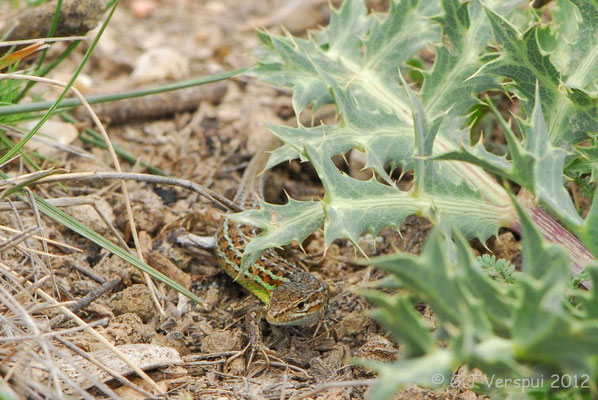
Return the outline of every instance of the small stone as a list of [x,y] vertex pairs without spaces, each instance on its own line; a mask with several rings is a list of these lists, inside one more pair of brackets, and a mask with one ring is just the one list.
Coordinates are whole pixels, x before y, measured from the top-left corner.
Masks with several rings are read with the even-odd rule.
[[341,338],[347,335],[354,335],[359,333],[363,331],[363,327],[369,318],[361,311],[353,311],[345,316],[339,324],[336,329],[337,334]]
[[242,347],[240,338],[236,335],[231,334],[230,332],[220,331],[215,331],[201,340],[202,352],[210,354],[213,353],[218,353],[234,351],[239,351]]
[[138,315],[145,324],[150,321],[156,313],[151,295],[146,285],[142,284],[135,284],[114,295],[110,303],[113,308],[115,314],[119,315],[127,313],[133,313]]
[[92,290],[97,287],[97,285],[90,281],[86,280],[77,280],[71,282],[71,292],[76,295],[80,296],[84,296]]
[[133,82],[138,85],[152,83],[167,80],[180,80],[189,74],[190,68],[188,58],[184,56],[172,48],[166,47],[160,47],[151,49],[139,57],[136,63],[134,70],[131,75]]
[[[31,151],[34,151],[48,158],[55,158],[59,153],[64,152],[64,146],[71,144],[77,138],[79,133],[77,129],[73,124],[52,119],[45,122],[34,139],[26,143],[25,147]],[[22,128],[29,131],[35,127],[39,121],[37,120],[30,120],[22,124]]]
[[187,346],[184,335],[179,332],[175,331],[169,333],[166,335],[155,335],[152,339],[151,343],[173,348],[182,356],[188,355],[190,353],[190,349]]
[[153,12],[157,7],[156,1],[152,0],[134,0],[129,7],[131,12],[133,16],[140,19],[144,19],[150,17]]
[[102,332],[112,340],[113,344],[118,345],[141,343],[147,342],[151,336],[155,335],[155,332],[149,326],[145,325],[137,314],[131,313],[126,313],[112,318],[107,328]]

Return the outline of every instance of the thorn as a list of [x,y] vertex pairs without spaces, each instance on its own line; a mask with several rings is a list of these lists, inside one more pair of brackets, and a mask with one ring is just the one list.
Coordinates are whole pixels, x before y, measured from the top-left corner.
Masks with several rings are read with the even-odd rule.
[[368,256],[359,245],[357,242],[358,241],[353,241],[352,239],[348,239],[353,243],[355,251],[355,258],[357,255],[357,250],[359,250],[364,257],[369,260],[369,258]]
[[400,230],[400,226],[398,230],[397,228],[396,230],[402,240],[404,239],[404,238]]
[[349,165],[349,163],[346,157],[346,154],[344,153],[343,152],[342,157],[345,162],[348,167]]
[[303,252],[306,256],[307,254],[304,248],[302,243],[299,243],[298,246]]
[[291,196],[289,194],[286,190],[285,188],[282,188],[284,194],[285,194],[287,201],[288,202],[292,200]]
[[[480,134],[480,138],[479,139],[477,144],[476,142],[476,146],[478,144],[482,144],[483,146],[484,133],[483,129]],[[464,143],[461,144],[464,145]]]

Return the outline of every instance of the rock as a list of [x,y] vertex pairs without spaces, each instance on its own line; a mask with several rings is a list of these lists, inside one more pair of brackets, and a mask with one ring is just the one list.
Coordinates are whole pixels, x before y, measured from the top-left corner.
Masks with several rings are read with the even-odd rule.
[[118,345],[141,343],[149,341],[152,336],[156,335],[155,331],[150,327],[144,324],[139,316],[133,313],[125,313],[112,318],[107,328],[106,327],[102,332],[112,340],[113,344]]
[[113,308],[115,315],[119,315],[127,313],[133,313],[139,316],[144,323],[148,322],[152,319],[156,312],[154,308],[154,304],[147,286],[143,284],[135,284],[114,295],[110,302],[110,304]]

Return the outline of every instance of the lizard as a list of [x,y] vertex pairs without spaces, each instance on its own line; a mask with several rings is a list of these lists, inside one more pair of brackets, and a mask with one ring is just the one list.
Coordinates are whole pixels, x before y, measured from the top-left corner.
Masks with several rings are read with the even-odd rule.
[[[320,320],[326,312],[328,306],[329,292],[327,284],[302,269],[292,262],[282,257],[273,249],[266,250],[258,260],[242,273],[241,266],[244,245],[260,232],[258,228],[237,223],[225,216],[217,233],[215,253],[224,271],[265,304],[265,320],[272,325],[287,326],[302,326],[311,325]],[[280,142],[274,137],[265,143],[253,157],[244,172],[233,201],[245,209],[258,207],[258,198],[263,198],[264,177],[262,173],[270,155],[270,151]]]

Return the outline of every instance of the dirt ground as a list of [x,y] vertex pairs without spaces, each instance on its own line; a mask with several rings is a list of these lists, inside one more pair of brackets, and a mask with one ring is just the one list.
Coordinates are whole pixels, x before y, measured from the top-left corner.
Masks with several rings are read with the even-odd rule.
[[[323,255],[324,241],[320,231],[303,243],[307,255],[302,257],[306,268],[330,285],[331,299],[328,316],[322,325],[311,327],[274,327],[262,322],[263,343],[273,351],[268,362],[257,353],[249,366],[248,353],[235,358],[248,342],[242,316],[258,300],[231,280],[220,268],[212,251],[180,245],[174,238],[184,232],[211,237],[217,229],[206,216],[219,209],[200,196],[184,189],[131,182],[127,183],[144,255],[148,263],[193,291],[205,304],[202,308],[160,284],[162,313],[157,310],[141,273],[121,260],[46,218],[42,221],[48,237],[84,250],[78,253],[51,246],[50,252],[64,257],[54,258],[46,265],[55,277],[41,285],[60,302],[81,299],[110,280],[112,287],[77,313],[86,322],[108,319],[94,328],[116,346],[142,344],[139,351],[152,351],[150,345],[175,348],[182,359],[148,373],[171,398],[232,399],[285,399],[292,398],[345,399],[366,399],[368,386],[326,385],[333,382],[375,379],[374,374],[354,364],[355,357],[391,361],[400,355],[400,344],[394,343],[389,334],[366,314],[370,306],[357,292],[372,286],[382,273],[354,262],[356,250],[347,242],[337,241]],[[131,0],[122,2],[77,85],[87,96],[155,85],[252,65],[254,61],[251,53],[259,44],[253,28],[266,27],[270,32],[281,32],[281,25],[296,35],[306,35],[307,30],[326,24],[329,14],[326,0],[265,0],[255,1]],[[270,135],[263,122],[296,124],[288,91],[277,89],[245,77],[206,87],[210,99],[185,112],[156,119],[114,121],[105,125],[114,144],[174,177],[195,181],[232,198],[243,170],[260,143]],[[118,181],[46,185],[36,190],[43,198],[92,197],[132,247],[133,242]],[[310,166],[293,163],[275,169],[268,179],[266,195],[270,202],[284,202],[283,189],[296,199],[316,198],[324,193]],[[363,246],[371,256],[397,250],[418,253],[431,226],[426,220],[411,216],[398,231],[387,228],[376,237],[363,236]],[[76,172],[114,170],[107,152],[77,139],[68,142],[95,158],[86,158],[63,151],[52,153],[52,164]],[[433,392],[413,387],[403,390],[396,398],[453,398],[474,399],[478,396],[464,388]],[[91,206],[76,206],[64,210],[112,240],[111,232]],[[498,257],[517,260],[518,243],[511,233],[506,232],[488,244]],[[106,346],[82,331],[64,337],[87,353],[99,352]],[[82,48],[52,74],[53,78],[66,81],[81,58]],[[23,255],[15,250],[0,254],[2,264],[26,267]],[[113,381],[108,385],[123,398],[145,398],[130,388]],[[122,163],[124,171],[148,172],[141,165]],[[152,390],[141,378],[129,377],[136,385]],[[25,223],[33,223],[32,213],[22,212]],[[302,252],[293,247],[286,252],[293,258]],[[0,214],[3,225],[10,225],[10,216]],[[73,326],[68,319],[56,328],[66,329]],[[430,313],[423,305],[420,311],[434,322]],[[359,170],[359,165],[349,164],[349,173]],[[372,2],[373,7],[384,9],[384,2]],[[55,311],[45,313],[51,319]]]

